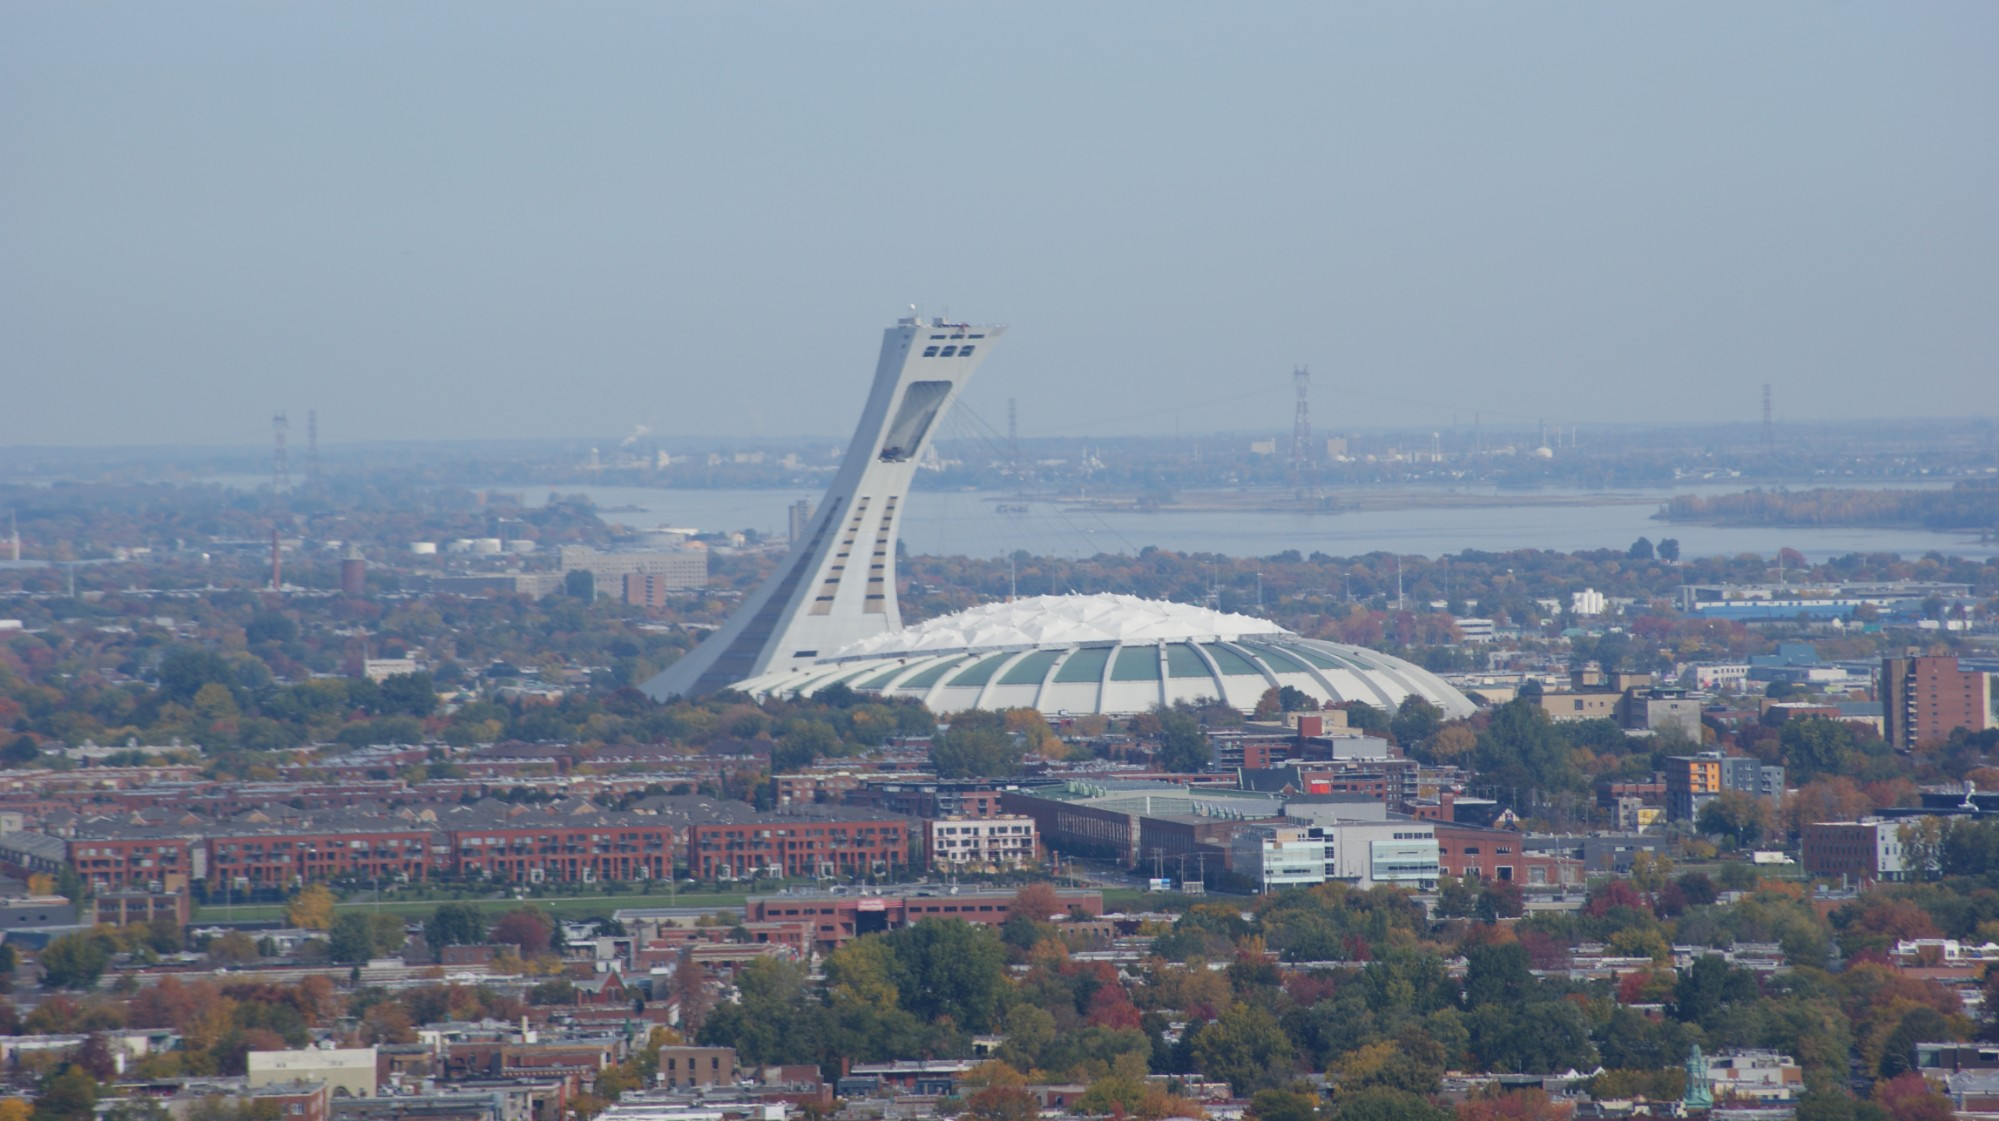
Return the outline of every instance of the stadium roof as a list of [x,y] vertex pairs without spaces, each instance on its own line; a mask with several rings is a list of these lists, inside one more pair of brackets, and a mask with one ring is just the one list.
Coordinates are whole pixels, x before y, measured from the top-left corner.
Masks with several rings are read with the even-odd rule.
[[737,687],[755,696],[809,695],[838,682],[863,693],[920,699],[936,713],[1031,706],[1049,715],[1099,713],[1123,715],[1181,702],[1218,701],[1248,711],[1269,687],[1292,686],[1321,703],[1360,701],[1392,710],[1413,693],[1441,709],[1448,718],[1468,715],[1474,707],[1462,694],[1427,670],[1366,648],[1303,638],[1265,619],[1122,595],[1040,596],[976,608],[857,642],[809,666],[752,678]]

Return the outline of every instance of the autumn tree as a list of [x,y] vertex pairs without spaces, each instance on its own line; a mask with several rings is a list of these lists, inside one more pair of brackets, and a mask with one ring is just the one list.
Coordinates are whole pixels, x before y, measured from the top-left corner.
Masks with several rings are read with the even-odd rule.
[[1477,735],[1466,722],[1456,721],[1444,725],[1428,740],[1423,751],[1433,763],[1448,764],[1467,759],[1477,749],[1478,743]]
[[555,924],[546,911],[530,906],[526,906],[506,913],[493,926],[489,940],[494,943],[515,946],[523,957],[547,952],[551,946]]
[[287,920],[292,926],[308,930],[329,931],[334,921],[336,897],[326,886],[314,883],[306,886],[293,896],[287,907]]
[[1955,1116],[1951,1100],[1932,1087],[1919,1072],[1911,1071],[1875,1084],[1873,1101],[1886,1111],[1892,1121],[1950,1121]]
[[1495,1091],[1481,1094],[1460,1104],[1457,1110],[1458,1121],[1568,1121],[1573,1113],[1573,1105],[1553,1101],[1545,1091],[1539,1088],[1511,1091]]

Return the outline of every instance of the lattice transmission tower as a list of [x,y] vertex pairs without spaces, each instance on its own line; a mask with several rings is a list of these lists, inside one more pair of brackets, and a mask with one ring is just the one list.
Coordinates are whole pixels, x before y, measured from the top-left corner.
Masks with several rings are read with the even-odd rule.
[[1301,366],[1293,370],[1295,403],[1291,453],[1291,470],[1293,486],[1302,490],[1309,485],[1315,461],[1311,444],[1311,429],[1308,398],[1310,375],[1307,367]]
[[273,436],[273,486],[275,495],[286,493],[290,488],[290,473],[287,448],[288,421],[285,412],[275,413],[272,420]]

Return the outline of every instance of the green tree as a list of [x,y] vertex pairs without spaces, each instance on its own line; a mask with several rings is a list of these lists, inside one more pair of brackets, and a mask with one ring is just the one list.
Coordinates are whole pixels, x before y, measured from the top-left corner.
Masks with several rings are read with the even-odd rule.
[[1715,795],[1703,804],[1696,818],[1697,829],[1702,833],[1723,838],[1738,848],[1752,846],[1759,842],[1771,823],[1772,809],[1764,799],[1745,791],[1729,790]]
[[1516,941],[1499,945],[1483,944],[1472,947],[1467,953],[1465,1004],[1469,1010],[1492,1004],[1518,1006],[1527,1002],[1533,994],[1535,985],[1525,947]]
[[1403,700],[1390,724],[1390,729],[1397,743],[1405,747],[1426,742],[1437,733],[1443,722],[1443,713],[1441,709],[1413,693]]
[[189,706],[203,686],[214,683],[233,688],[236,678],[229,662],[216,652],[193,647],[178,647],[164,655],[159,668],[160,692],[163,700]]
[[703,1045],[735,1046],[740,1059],[759,1065],[819,1062],[822,1046],[848,1046],[848,1038],[829,1038],[823,1007],[810,1000],[804,966],[770,957],[759,957],[743,968],[737,978],[738,1000],[719,1004],[702,1026],[698,1038]]
[[931,755],[934,767],[941,778],[981,778],[1004,777],[1018,773],[1026,751],[1025,746],[1005,728],[1003,718],[997,713],[974,710],[953,715],[948,728],[933,740]]
[[1570,1068],[1587,1071],[1597,1064],[1597,1052],[1590,1039],[1590,1025],[1583,1011],[1568,1000],[1540,1000],[1521,1006],[1486,1004],[1467,1015],[1473,1052],[1485,1069],[1502,1072],[1551,1073]]
[[329,934],[330,957],[336,962],[357,964],[401,950],[407,937],[403,922],[398,916],[347,912],[336,915]]
[[1236,1003],[1214,1020],[1203,1025],[1194,1033],[1189,1050],[1199,1069],[1210,1077],[1226,1080],[1237,1095],[1246,1095],[1287,1084],[1294,1071],[1294,1043],[1270,1011],[1258,1005]]
[[1711,1029],[1724,1018],[1732,1014],[1735,1007],[1756,1001],[1759,991],[1754,973],[1731,965],[1718,955],[1702,954],[1675,981],[1671,1010],[1676,1019]]
[[1801,780],[1821,774],[1840,773],[1847,755],[1855,749],[1854,733],[1846,723],[1818,717],[1785,720],[1780,731],[1780,747],[1792,777]]
[[78,1065],[68,1064],[47,1080],[35,1102],[32,1121],[91,1121],[98,1095],[98,1086],[95,1080]]
[[1212,758],[1211,745],[1198,720],[1191,714],[1175,710],[1165,710],[1160,713],[1161,730],[1158,763],[1162,770],[1181,773],[1190,773],[1205,770]]
[[1319,1121],[1318,1111],[1319,1103],[1317,1096],[1302,1090],[1284,1089],[1270,1089],[1257,1092],[1252,1098],[1248,1113],[1250,1121]]
[[299,632],[298,624],[291,618],[279,612],[269,611],[258,611],[245,626],[245,637],[248,644],[255,645],[270,642],[287,643],[297,639]]
[[438,703],[436,688],[432,675],[426,672],[407,673],[386,676],[379,684],[378,711],[381,715],[405,715],[420,718],[428,717],[435,711]]
[[1539,704],[1523,696],[1494,708],[1488,728],[1479,735],[1475,758],[1480,776],[1492,785],[1514,791],[1578,789],[1581,785],[1571,750],[1560,731]]
[[989,926],[945,919],[927,919],[884,936],[894,957],[893,981],[903,1008],[923,1020],[932,1021],[948,1017],[961,1029],[976,1032],[986,1031],[997,1021],[1008,986],[1005,951],[996,931]]
[[47,986],[59,988],[87,988],[94,985],[109,964],[109,950],[102,937],[92,932],[80,932],[61,936],[51,941],[41,952],[39,959]]
[[434,951],[446,945],[475,945],[484,942],[486,929],[482,912],[474,905],[458,903],[446,903],[437,907],[425,925],[425,939]]

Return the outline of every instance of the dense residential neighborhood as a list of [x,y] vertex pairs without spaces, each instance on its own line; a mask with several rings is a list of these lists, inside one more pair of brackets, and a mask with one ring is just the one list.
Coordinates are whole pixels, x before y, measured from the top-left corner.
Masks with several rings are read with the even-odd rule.
[[[699,587],[663,592],[643,549],[684,556],[686,542],[622,543],[577,507],[547,508],[602,551],[562,550],[556,572],[612,556],[656,585],[635,599],[584,582],[416,584],[428,552],[365,572],[301,552],[291,571],[335,582],[325,594],[243,587],[156,597],[108,586],[75,599],[31,593],[44,571],[22,567],[0,656],[0,955],[8,1108],[42,1119],[704,1121],[717,1118],[1095,1115],[1299,1120],[1684,1116],[1919,1119],[1990,1110],[1999,1090],[1987,972],[1999,955],[1999,778],[1991,565],[1794,572],[1783,586],[1748,581],[1714,561],[1663,600],[1644,584],[1674,566],[1650,556],[1503,559],[1544,574],[1521,595],[1499,559],[1459,558],[1450,598],[1409,602],[1436,566],[1403,572],[1400,598],[1315,599],[1299,559],[1261,562],[1271,616],[1296,632],[1383,645],[1449,682],[1396,700],[1322,699],[1350,670],[1361,647],[1160,642],[1155,662],[1056,654],[973,655],[925,681],[1058,679],[1072,662],[1161,692],[1183,671],[1231,686],[1250,658],[1275,680],[1240,709],[1198,698],[1130,712],[930,711],[873,671],[800,694],[650,701],[630,688],[731,605]],[[940,606],[989,575],[970,563],[930,573]],[[753,579],[775,552],[717,542],[735,579]],[[452,554],[466,575],[528,553]],[[172,561],[138,558],[129,575],[170,573]]]

